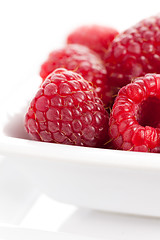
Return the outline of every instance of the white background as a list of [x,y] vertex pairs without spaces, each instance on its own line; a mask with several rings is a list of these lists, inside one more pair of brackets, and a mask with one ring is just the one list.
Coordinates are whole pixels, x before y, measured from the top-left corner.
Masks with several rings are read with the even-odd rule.
[[[65,44],[65,38],[69,32],[78,26],[83,24],[94,23],[112,26],[122,31],[144,18],[158,13],[160,9],[160,1],[143,1],[137,0],[133,1],[99,0],[83,0],[79,1],[69,0],[64,1],[60,0],[20,0],[0,0],[0,102],[0,106],[2,105],[6,95],[9,96],[13,86],[20,92],[19,84],[27,81],[28,76],[38,74],[40,66],[50,51]],[[109,239],[160,239],[160,220],[140,217],[126,216],[108,213],[103,213],[81,209],[76,209],[78,208],[57,202],[42,194],[28,211],[23,219],[18,226],[54,231],[63,231],[100,238]],[[17,99],[19,102],[23,99]]]

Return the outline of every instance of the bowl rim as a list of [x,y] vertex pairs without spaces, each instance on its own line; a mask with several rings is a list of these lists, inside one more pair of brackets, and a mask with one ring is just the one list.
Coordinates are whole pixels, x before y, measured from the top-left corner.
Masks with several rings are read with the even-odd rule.
[[135,169],[149,169],[160,170],[160,161],[159,154],[153,153],[147,153],[128,151],[108,149],[96,148],[78,146],[74,146],[54,143],[50,143],[31,140],[17,138],[4,135],[0,137],[0,153],[5,156],[9,156],[23,159],[21,158],[41,159],[45,160],[47,159],[51,161],[56,161],[60,163],[67,163],[94,166],[98,166]]

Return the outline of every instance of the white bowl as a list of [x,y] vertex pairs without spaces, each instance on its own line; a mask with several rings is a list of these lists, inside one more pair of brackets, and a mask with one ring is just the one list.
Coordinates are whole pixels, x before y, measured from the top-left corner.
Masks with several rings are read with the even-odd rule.
[[[160,155],[153,153],[143,153],[91,148],[81,147],[39,142],[29,140],[23,126],[24,111],[26,111],[26,104],[30,98],[30,92],[31,96],[39,84],[38,80],[32,90],[28,88],[29,84],[19,86],[19,91],[16,92],[16,97],[10,96],[8,103],[1,108],[2,117],[0,123],[1,127],[0,132],[0,153],[10,159],[21,168],[21,171],[28,175],[40,189],[57,200],[88,208],[101,210],[132,214],[156,216],[160,216],[160,161]],[[25,106],[25,110],[22,110],[22,106]]]

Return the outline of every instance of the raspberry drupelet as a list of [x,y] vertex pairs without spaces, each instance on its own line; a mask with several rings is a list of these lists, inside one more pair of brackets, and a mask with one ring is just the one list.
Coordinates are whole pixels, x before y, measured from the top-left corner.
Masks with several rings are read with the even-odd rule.
[[160,74],[147,74],[143,77],[135,78],[134,82],[129,84],[125,86],[120,90],[116,99],[110,116],[109,125],[109,132],[112,142],[117,149],[136,151],[149,152],[156,152],[160,153]]
[[25,127],[27,131],[33,139],[41,141],[74,145],[96,147],[103,147],[104,143],[108,140],[108,122],[109,118],[108,114],[104,108],[101,100],[97,96],[96,92],[89,82],[85,80],[81,75],[61,68],[54,71],[48,76],[39,89],[36,95],[30,104],[28,111],[25,118]]
[[120,34],[113,40],[105,57],[105,63],[107,71],[107,76],[109,81],[109,85],[114,86],[116,92],[123,86],[130,83],[131,79],[137,77],[142,76],[148,73],[160,73],[160,14],[143,20],[134,26]]
[[112,93],[108,84],[108,81],[106,76],[107,74],[105,67],[102,61],[98,55],[88,48],[88,47],[77,44],[68,44],[63,48],[56,50],[55,50],[49,54],[48,59],[42,64],[40,74],[43,80],[54,70],[57,68],[65,68],[69,70],[71,70],[80,74],[84,77],[84,79],[92,83],[95,88],[98,95],[102,100],[105,106],[107,106],[110,101],[112,97]]
[[72,32],[68,35],[67,39],[67,43],[75,43],[84,45],[88,47],[94,51],[103,59],[108,48],[110,44],[113,40],[118,34],[118,31],[112,27],[99,25],[94,24],[92,25],[87,25],[81,26],[77,28]]

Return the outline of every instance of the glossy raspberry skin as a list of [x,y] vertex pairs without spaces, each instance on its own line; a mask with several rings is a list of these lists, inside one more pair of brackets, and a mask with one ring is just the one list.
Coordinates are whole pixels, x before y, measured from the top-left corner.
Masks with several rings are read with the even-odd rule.
[[142,76],[148,73],[160,73],[160,15],[156,15],[158,16],[151,17],[147,19],[143,20],[134,26],[124,32],[120,34],[113,40],[105,57],[105,62],[107,71],[107,75],[110,85],[114,86],[115,88],[119,88],[131,82],[132,78]]
[[27,131],[33,139],[41,141],[58,143],[74,145],[96,147],[103,147],[103,144],[108,140],[108,114],[104,108],[101,100],[98,98],[96,93],[92,86],[80,75],[71,71],[67,71],[66,69],[57,69],[49,75],[44,82],[31,103],[25,118],[25,127]]
[[88,47],[97,53],[103,59],[106,52],[110,44],[113,40],[118,34],[118,31],[115,29],[107,26],[95,25],[85,25],[79,27],[69,34],[68,38],[67,39],[67,43],[72,44],[70,43],[75,43],[84,45]]
[[109,125],[109,133],[111,138],[114,145],[118,149],[135,151],[150,152],[160,152],[160,95],[160,74],[147,74],[143,77],[136,78],[134,82],[129,84],[125,86],[120,90],[116,99],[110,116]]
[[65,68],[69,70],[72,70],[82,75],[87,81],[91,82],[96,89],[96,91],[104,103],[106,107],[111,100],[112,94],[110,90],[110,86],[108,85],[108,81],[106,77],[107,73],[104,65],[101,59],[93,51],[86,47],[81,45],[75,44],[70,44],[65,47],[61,49],[51,52],[49,56],[48,57],[47,61],[45,61],[41,67],[40,75],[43,79],[44,80],[51,72],[57,68]]

